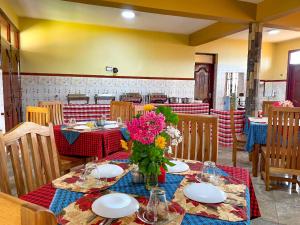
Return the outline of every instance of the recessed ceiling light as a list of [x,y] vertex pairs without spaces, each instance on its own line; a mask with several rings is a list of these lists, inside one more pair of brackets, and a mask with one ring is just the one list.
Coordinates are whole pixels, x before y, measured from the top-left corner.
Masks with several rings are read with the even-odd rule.
[[268,33],[270,35],[275,35],[281,32],[279,31],[281,30],[275,29],[271,30],[269,30]]
[[123,10],[121,14],[123,18],[128,19],[134,19],[135,17],[135,13],[131,10]]

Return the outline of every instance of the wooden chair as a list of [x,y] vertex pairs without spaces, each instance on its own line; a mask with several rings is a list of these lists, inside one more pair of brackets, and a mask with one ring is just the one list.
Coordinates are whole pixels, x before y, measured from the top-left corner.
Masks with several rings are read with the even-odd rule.
[[216,116],[202,115],[178,114],[179,118],[179,122],[177,128],[181,131],[183,138],[183,142],[179,144],[175,150],[175,157],[194,160],[203,161],[212,161],[216,162],[218,153],[218,119]]
[[57,225],[57,221],[54,214],[48,210],[44,208],[28,202],[24,201],[12,196],[0,192],[0,224],[7,225]]
[[121,118],[123,122],[128,121],[129,121],[133,118],[133,114],[134,106],[132,102],[114,101],[112,101],[110,105],[110,116],[111,120],[117,120],[118,116],[119,117]]
[[142,115],[145,113],[144,106],[145,105],[134,105],[133,108],[133,116],[135,116],[139,114]]
[[44,107],[49,109],[50,117],[50,121],[55,125],[59,125],[63,124],[64,120],[63,115],[63,104],[61,102],[57,101],[40,101],[38,105],[40,106],[38,107]]
[[278,101],[263,101],[262,105],[262,109],[264,116],[268,116],[268,114],[270,106],[271,106],[276,102]]
[[[0,135],[0,175],[1,179],[0,186],[1,191],[11,195],[11,193],[8,171],[8,160],[10,160],[13,168],[15,184],[18,196],[25,194],[34,190],[42,185],[47,184],[61,175],[60,172],[69,165],[74,166],[74,163],[66,160],[59,156],[57,152],[52,124],[50,122],[49,127],[43,126],[30,122],[25,122],[20,124],[8,133]],[[78,164],[83,162],[78,160],[77,166]]]
[[50,121],[50,114],[48,109],[47,108],[31,106],[27,106],[26,109],[26,122],[32,122],[45,126],[47,126]]
[[[269,107],[268,125],[268,129],[267,142],[266,147],[262,147],[262,154],[261,173],[262,177],[265,181],[267,191],[270,190],[270,180],[282,181],[286,181],[300,184],[298,180],[297,181],[297,176],[300,176],[300,151],[299,128],[300,107],[296,108],[278,107]],[[282,176],[278,178],[278,174],[289,175],[293,177]]]
[[40,186],[47,183],[60,176],[59,159],[56,148],[52,126],[51,122],[48,127],[43,126],[30,122],[26,122],[19,125],[8,133],[0,136],[0,172],[2,180],[0,184],[1,191],[6,193],[11,194],[9,179],[7,162],[10,157],[13,169],[17,193],[19,196],[34,190]]
[[237,135],[236,132],[234,116],[234,110],[230,110],[230,118],[231,130],[233,142],[232,149],[232,160],[234,167],[236,167],[237,161],[237,151],[244,151],[245,149],[246,140],[246,136],[242,134],[241,135]]

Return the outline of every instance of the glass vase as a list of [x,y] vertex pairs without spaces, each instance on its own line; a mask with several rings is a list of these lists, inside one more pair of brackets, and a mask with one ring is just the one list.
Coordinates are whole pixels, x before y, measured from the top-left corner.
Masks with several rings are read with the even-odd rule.
[[151,174],[147,175],[144,175],[145,188],[148,190],[150,190],[154,187],[157,187],[158,185],[158,175],[156,174]]

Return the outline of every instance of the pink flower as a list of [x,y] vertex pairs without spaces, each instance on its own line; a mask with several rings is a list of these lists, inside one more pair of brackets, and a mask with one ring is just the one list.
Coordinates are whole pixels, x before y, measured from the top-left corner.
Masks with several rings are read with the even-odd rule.
[[281,107],[281,102],[279,101],[275,102],[273,104],[274,107]]
[[152,144],[154,141],[156,136],[161,133],[162,130],[166,127],[165,118],[161,113],[157,114],[154,112],[150,112],[145,114],[138,118],[136,118],[131,121],[127,123],[127,128],[130,134],[131,139],[135,141],[141,142],[143,144]]

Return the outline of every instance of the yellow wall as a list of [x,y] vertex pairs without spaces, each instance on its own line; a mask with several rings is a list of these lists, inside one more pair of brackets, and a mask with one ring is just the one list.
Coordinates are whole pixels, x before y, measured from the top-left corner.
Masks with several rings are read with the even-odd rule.
[[17,27],[19,27],[19,24],[18,17],[14,11],[13,10],[9,3],[9,0],[0,0],[0,7],[9,18],[14,24]]
[[[247,65],[248,45],[248,41],[243,40],[228,39],[224,38],[196,47],[196,52],[217,54],[218,56],[219,72],[246,72]],[[269,43],[263,43],[262,50],[262,59],[260,71],[260,79],[266,79],[272,75],[272,60],[274,49],[273,44]]]
[[273,66],[274,76],[278,77],[281,79],[286,79],[287,75],[288,57],[288,51],[291,50],[300,49],[300,39],[293,39],[295,40],[291,40],[283,42],[276,43],[275,46],[274,62]]
[[178,77],[193,77],[194,63],[194,48],[187,45],[188,41],[188,36],[156,32],[151,32],[90,25],[24,18],[20,18],[21,36],[21,67],[23,72],[78,74],[112,74],[105,71],[105,66],[114,66],[119,68],[119,74],[129,76],[150,76],[157,77],[161,76]]

